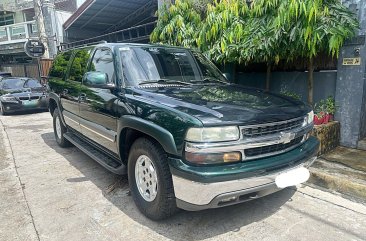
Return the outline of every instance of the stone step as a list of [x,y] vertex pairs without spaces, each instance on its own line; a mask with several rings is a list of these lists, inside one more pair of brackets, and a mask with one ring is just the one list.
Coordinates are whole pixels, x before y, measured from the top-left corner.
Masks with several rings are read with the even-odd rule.
[[361,140],[358,142],[357,149],[361,150],[365,150],[366,152],[366,139],[362,139],[364,140]]
[[328,189],[330,191],[337,192],[348,198],[359,202],[366,203],[366,172],[350,167],[339,162],[330,161],[320,158],[310,167],[311,176],[308,183]]

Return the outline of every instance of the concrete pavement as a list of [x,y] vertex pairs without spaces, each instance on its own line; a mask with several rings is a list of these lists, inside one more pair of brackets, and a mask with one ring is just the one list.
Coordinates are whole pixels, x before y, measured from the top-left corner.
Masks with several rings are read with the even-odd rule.
[[129,193],[127,179],[110,173],[74,147],[65,149],[58,147],[54,138],[51,117],[48,112],[22,115],[0,116],[0,240],[208,240],[358,240],[366,240],[366,206],[344,199],[339,196],[305,186],[287,189],[264,198],[231,207],[195,212],[182,211],[170,219],[160,222],[154,222],[147,219],[138,212]]

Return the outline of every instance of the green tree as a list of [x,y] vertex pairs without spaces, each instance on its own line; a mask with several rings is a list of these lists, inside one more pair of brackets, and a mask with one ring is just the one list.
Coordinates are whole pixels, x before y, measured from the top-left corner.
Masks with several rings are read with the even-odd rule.
[[[255,62],[262,62],[267,63],[266,89],[269,88],[271,67],[280,60],[290,61],[299,57],[305,58],[308,63],[308,103],[313,104],[313,75],[314,67],[313,60],[320,53],[326,52],[333,56],[337,56],[341,47],[346,39],[354,36],[358,23],[354,15],[337,0],[254,0],[249,6],[246,0],[216,0],[211,4],[209,0],[202,1],[208,2],[206,8],[194,8],[196,0],[179,0],[174,4],[161,8],[158,13],[159,19],[156,27],[151,36],[152,42],[159,42],[172,45],[198,48],[206,54],[214,62],[222,64],[228,62],[236,64],[245,64]],[[202,9],[206,9],[206,14],[202,13]]]
[[192,0],[176,0],[175,4],[167,5],[163,5],[158,11],[158,20],[157,24],[150,37],[151,42],[166,44],[176,46],[180,46],[193,48],[197,48],[197,38],[202,22],[201,11],[205,11],[202,7],[197,9],[196,1]]
[[[286,52],[291,56],[298,56],[307,59],[308,63],[308,102],[313,105],[313,86],[314,58],[320,53],[327,52],[333,56],[338,56],[339,51],[345,40],[354,36],[358,26],[358,21],[352,12],[351,12],[337,0],[287,0],[287,8],[283,8],[279,9],[276,19],[277,28],[282,28],[287,31],[286,40],[288,48]],[[278,0],[268,0],[276,2]]]

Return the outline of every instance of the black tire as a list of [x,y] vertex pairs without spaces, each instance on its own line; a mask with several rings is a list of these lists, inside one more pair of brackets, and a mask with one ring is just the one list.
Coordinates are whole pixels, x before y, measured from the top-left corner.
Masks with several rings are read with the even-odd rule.
[[[161,220],[172,216],[177,210],[172,179],[167,159],[167,155],[160,145],[154,141],[146,138],[138,138],[133,144],[130,150],[128,161],[128,178],[132,196],[136,205],[140,211],[142,213],[147,217],[153,220]],[[155,199],[152,201],[148,201],[144,199],[137,187],[135,172],[137,159],[143,155],[149,157],[153,164],[157,175],[157,193]]]
[[[56,108],[53,113],[53,127],[56,141],[58,144],[60,146],[64,148],[66,147],[70,147],[72,144],[62,135],[67,132],[67,128],[64,126],[60,116],[59,110]],[[57,133],[56,127],[56,123],[57,119],[58,119],[60,126],[61,131],[60,136]]]
[[6,116],[5,115],[7,114],[4,109],[4,108],[1,102],[0,103],[0,115]]

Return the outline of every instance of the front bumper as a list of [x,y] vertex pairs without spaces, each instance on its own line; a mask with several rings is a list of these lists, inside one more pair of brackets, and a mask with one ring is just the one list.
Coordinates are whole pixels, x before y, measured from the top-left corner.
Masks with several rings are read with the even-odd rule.
[[217,167],[191,167],[177,160],[171,162],[171,169],[173,176],[173,183],[178,207],[187,210],[193,211],[230,205],[255,199],[270,194],[279,190],[275,183],[275,179],[280,173],[300,166],[309,167],[316,159],[319,142],[316,138],[312,137],[300,146],[288,152],[282,154],[241,163],[241,165],[225,165]]
[[2,102],[3,107],[5,112],[7,113],[21,111],[28,110],[47,109],[48,109],[48,101],[47,97],[43,97],[39,99],[32,101],[26,101]]

